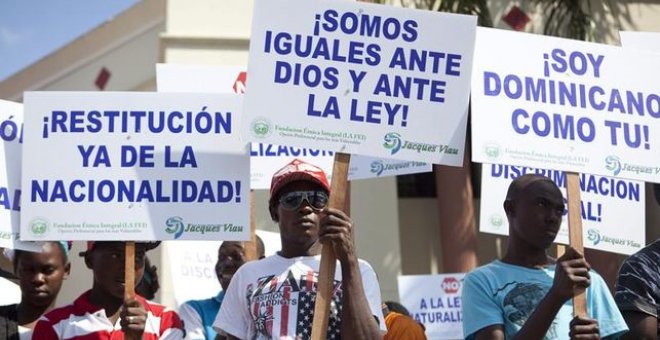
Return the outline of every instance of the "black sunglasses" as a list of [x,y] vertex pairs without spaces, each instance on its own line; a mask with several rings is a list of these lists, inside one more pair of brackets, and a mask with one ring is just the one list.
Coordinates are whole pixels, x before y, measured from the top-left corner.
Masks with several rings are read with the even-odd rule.
[[323,191],[293,191],[280,196],[279,202],[284,209],[291,210],[295,210],[299,208],[305,199],[311,207],[318,210],[324,209],[328,205],[329,197],[327,193]]

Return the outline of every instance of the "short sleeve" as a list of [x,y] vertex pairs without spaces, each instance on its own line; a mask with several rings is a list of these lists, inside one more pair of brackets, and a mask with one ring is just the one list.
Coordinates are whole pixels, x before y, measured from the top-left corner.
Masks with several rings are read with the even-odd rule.
[[500,324],[504,326],[504,321],[501,309],[488,290],[487,281],[483,274],[478,272],[472,272],[465,276],[462,294],[463,326],[463,334],[466,339],[470,339],[474,338],[475,333],[488,326]]
[[186,333],[185,339],[190,340],[204,340],[206,339],[201,317],[197,311],[190,303],[190,301],[180,305],[178,312],[183,323]]
[[600,334],[602,338],[610,337],[615,338],[628,330],[627,326],[605,282],[601,276],[592,270],[590,273],[591,279],[591,285],[589,290],[590,294],[588,303],[590,316],[597,320],[599,324]]
[[378,318],[379,326],[382,331],[386,331],[386,326],[383,314],[382,313],[382,301],[379,283],[374,270],[367,262],[363,262],[361,271],[363,286],[365,293],[372,315]]
[[649,267],[639,260],[638,256],[633,256],[624,262],[619,272],[617,279],[614,299],[618,307],[622,311],[630,311],[641,312],[657,318],[658,301],[653,293],[653,289],[659,290],[660,276],[657,272],[649,272]]
[[249,330],[251,319],[246,298],[246,293],[244,290],[243,278],[241,274],[246,266],[242,266],[233,277],[228,287],[219,311],[213,324],[214,330],[219,334],[229,334],[240,339],[247,339],[249,334]]

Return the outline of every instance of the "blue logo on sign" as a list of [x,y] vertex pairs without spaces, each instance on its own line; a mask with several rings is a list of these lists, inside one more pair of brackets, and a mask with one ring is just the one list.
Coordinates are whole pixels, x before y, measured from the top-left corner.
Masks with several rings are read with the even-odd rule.
[[386,149],[390,149],[392,155],[396,153],[400,150],[401,146],[402,142],[401,144],[400,134],[399,134],[395,132],[389,132],[391,133],[387,133],[384,137],[384,141],[383,145]]
[[616,156],[611,155],[606,158],[606,169],[612,171],[614,176],[618,175],[621,171],[622,167],[619,158]]
[[177,239],[183,234],[184,230],[183,218],[176,216],[167,219],[166,222],[167,227],[165,231],[170,234],[174,234],[174,239]]

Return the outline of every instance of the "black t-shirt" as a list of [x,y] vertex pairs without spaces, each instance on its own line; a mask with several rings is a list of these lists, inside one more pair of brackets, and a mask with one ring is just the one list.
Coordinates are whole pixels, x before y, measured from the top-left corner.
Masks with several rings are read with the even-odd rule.
[[[614,298],[619,308],[622,312],[627,311],[641,312],[658,318],[658,311],[660,300],[660,239],[651,244],[629,257],[623,264],[619,272],[617,280]],[[660,335],[660,323],[656,334]]]
[[17,340],[19,339],[18,324],[17,319],[18,317],[17,312],[18,308],[18,304],[0,306],[0,339]]

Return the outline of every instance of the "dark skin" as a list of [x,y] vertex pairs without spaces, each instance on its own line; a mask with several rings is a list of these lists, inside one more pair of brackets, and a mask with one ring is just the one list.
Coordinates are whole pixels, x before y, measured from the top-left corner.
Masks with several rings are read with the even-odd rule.
[[244,242],[230,241],[223,242],[218,251],[218,257],[215,268],[216,274],[220,284],[225,292],[226,291],[233,276],[240,266],[241,266],[247,262],[244,245]]
[[[510,233],[508,247],[502,262],[529,268],[543,268],[556,262],[547,253],[560,227],[564,206],[562,194],[554,183],[544,178],[526,178],[529,182],[515,198],[505,200],[504,206],[510,225]],[[589,266],[582,254],[570,246],[564,255],[557,259],[553,284],[549,291],[514,338],[519,339],[542,339],[545,335],[563,304],[577,294],[583,292],[590,285]],[[570,324],[570,339],[600,339],[597,320],[584,317],[575,317]],[[475,334],[475,339],[505,339],[503,325],[499,324],[483,328]]]
[[[120,324],[125,335],[131,336],[135,339],[141,338],[144,331],[147,313],[143,306],[134,298],[124,300],[125,280],[125,242],[97,242],[92,250],[85,253],[85,262],[88,268],[92,270],[94,275],[94,282],[89,297],[91,303],[104,309],[107,317],[114,324],[121,318]],[[140,282],[144,273],[144,263],[146,248],[144,244],[136,243],[135,248],[135,283]]]
[[657,338],[658,320],[656,317],[645,313],[634,311],[623,311],[622,313],[630,332],[625,333],[622,339],[627,340],[649,340]]
[[43,247],[41,252],[35,252],[19,251],[16,256],[16,274],[18,275],[22,296],[21,301],[18,306],[18,324],[24,327],[33,328],[37,320],[44,314],[54,307],[55,301],[63,282],[70,275],[70,264],[67,260],[62,248],[57,242],[46,242]]
[[[287,210],[279,204],[271,208],[271,215],[274,221],[279,223],[282,245],[281,256],[288,258],[304,256],[314,256],[320,254],[322,245],[332,246],[338,259],[341,263],[343,299],[341,334],[344,339],[382,339],[378,325],[372,315],[363,287],[354,245],[352,229],[353,225],[351,219],[343,212],[337,209],[329,208],[318,210],[311,207],[306,200],[295,210]],[[279,196],[294,191],[324,190],[321,186],[313,182],[297,181],[288,184],[278,192]],[[230,334],[229,339],[238,339]]]

